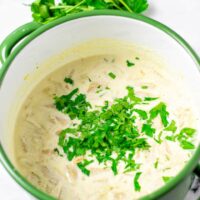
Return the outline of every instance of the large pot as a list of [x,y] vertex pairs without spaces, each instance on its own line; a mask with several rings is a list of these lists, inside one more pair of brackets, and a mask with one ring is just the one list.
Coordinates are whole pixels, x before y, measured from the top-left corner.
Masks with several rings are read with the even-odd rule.
[[[8,141],[12,136],[6,131],[7,117],[10,108],[15,98],[16,93],[23,81],[23,77],[37,66],[37,64],[54,55],[58,54],[65,49],[69,48],[86,40],[98,38],[110,38],[124,40],[144,46],[159,52],[166,60],[187,76],[190,88],[195,92],[200,91],[200,75],[199,71],[200,63],[200,59],[191,47],[176,33],[169,28],[158,22],[149,18],[139,15],[118,11],[92,11],[94,12],[81,13],[67,16],[45,25],[41,25],[33,22],[24,25],[9,35],[1,45],[0,52],[1,61],[3,65],[0,69],[0,80],[1,84],[0,97],[0,159],[2,164],[17,183],[32,195],[39,199],[46,200],[55,199],[38,190],[23,178],[12,163],[11,154],[8,145]],[[194,173],[200,175],[200,168],[197,166],[200,158],[200,145],[196,150],[193,156],[181,172],[164,186],[158,190],[142,198],[144,200],[156,199],[169,200],[182,200],[191,184]],[[200,95],[194,96],[199,103],[200,101]]]

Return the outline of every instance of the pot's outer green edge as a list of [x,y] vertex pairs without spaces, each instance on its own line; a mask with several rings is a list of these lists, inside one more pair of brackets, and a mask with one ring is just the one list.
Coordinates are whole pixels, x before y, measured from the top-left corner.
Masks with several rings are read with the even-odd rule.
[[[20,51],[30,42],[39,35],[51,28],[55,26],[71,20],[74,20],[83,17],[103,15],[119,16],[124,17],[130,18],[144,22],[153,26],[159,29],[169,35],[179,43],[188,53],[194,61],[200,70],[200,59],[196,53],[186,41],[176,33],[172,30],[159,22],[149,18],[142,15],[135,14],[121,11],[105,10],[101,10],[99,11],[95,11],[85,12],[74,14],[61,18],[49,23],[42,26],[25,38],[23,42],[16,47],[12,53],[5,62],[0,70],[0,81],[2,81],[9,66]],[[156,191],[152,193],[141,198],[140,200],[150,200],[157,199],[165,194],[172,189],[178,184],[187,176],[192,173],[192,172],[197,165],[200,157],[200,144],[196,150],[192,158],[188,162],[181,172],[177,176],[171,180],[165,185]],[[20,185],[34,196],[42,200],[55,200],[51,197],[37,189],[25,180],[16,170],[7,157],[0,143],[0,160],[1,162],[9,173],[16,181]]]
[[18,184],[22,186],[25,190],[29,192],[34,196],[42,200],[56,200],[56,199],[50,196],[36,188],[33,185],[26,181],[26,180],[16,169],[11,163],[7,156],[6,155],[3,149],[1,143],[0,145],[0,161],[5,168],[8,172],[15,180]]

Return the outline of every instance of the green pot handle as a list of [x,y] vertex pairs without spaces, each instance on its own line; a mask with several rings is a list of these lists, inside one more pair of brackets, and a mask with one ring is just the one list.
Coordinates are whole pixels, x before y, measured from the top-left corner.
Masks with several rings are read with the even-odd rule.
[[5,38],[5,39],[0,46],[0,60],[2,64],[5,63],[6,59],[8,58],[11,53],[12,49],[25,37],[34,31],[41,26],[41,24],[34,22],[30,22],[21,26],[15,30]]

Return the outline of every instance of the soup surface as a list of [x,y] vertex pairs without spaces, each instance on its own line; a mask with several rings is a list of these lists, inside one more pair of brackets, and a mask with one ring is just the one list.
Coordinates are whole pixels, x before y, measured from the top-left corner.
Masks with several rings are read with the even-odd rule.
[[15,126],[15,158],[18,169],[32,184],[51,195],[59,199],[88,200],[100,200],[104,199],[113,200],[137,199],[154,191],[163,185],[177,174],[184,166],[191,156],[197,144],[196,137],[196,125],[198,118],[195,113],[195,107],[189,94],[186,90],[182,77],[175,73],[171,73],[165,65],[152,52],[147,50],[140,51],[135,50],[116,54],[97,55],[83,58],[66,64],[45,77],[29,94],[21,106]]

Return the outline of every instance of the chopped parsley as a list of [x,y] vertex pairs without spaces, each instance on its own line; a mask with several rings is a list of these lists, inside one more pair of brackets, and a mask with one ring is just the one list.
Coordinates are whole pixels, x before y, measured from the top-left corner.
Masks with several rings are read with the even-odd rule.
[[151,121],[159,115],[160,115],[162,123],[163,123],[164,127],[166,127],[169,123],[168,121],[168,117],[169,113],[168,113],[166,104],[162,102],[160,102],[160,103],[155,106],[155,107],[150,110],[150,119]]
[[93,162],[93,160],[89,161],[88,160],[84,160],[84,161],[77,164],[77,165],[83,173],[87,175],[88,177],[90,175],[90,171],[85,167],[87,166]]
[[74,81],[69,77],[65,77],[64,80],[64,82],[68,83],[72,85],[74,84]]
[[115,176],[116,175],[118,174],[117,165],[117,160],[114,159],[112,160],[112,164],[111,168]]
[[165,139],[171,141],[175,141],[175,136],[166,136]]
[[158,97],[145,97],[145,99],[143,100],[148,101],[153,101],[158,99]]
[[83,94],[78,94],[74,100],[71,99],[74,95],[78,93],[79,89],[77,88],[73,90],[67,95],[63,95],[59,97],[55,96],[54,99],[55,105],[57,109],[57,110],[61,111],[66,114],[68,114],[71,119],[74,119],[80,115],[85,114],[83,113],[87,112],[88,108],[92,106],[86,101],[86,96]]
[[195,147],[195,145],[190,142],[186,140],[181,140],[180,142],[180,146],[184,149],[194,149]]
[[142,173],[143,172],[137,172],[134,178],[134,185],[135,191],[138,191],[138,193],[141,189],[141,187],[139,183],[139,179]]
[[196,133],[196,129],[190,128],[183,128],[180,132],[179,134],[174,136],[175,139],[173,140],[177,139],[179,141],[180,145],[183,149],[194,149],[195,147],[195,146],[190,140],[194,135]]
[[172,179],[174,177],[168,176],[163,176],[162,178],[165,183],[166,183]]
[[148,86],[144,85],[140,87],[143,89],[148,89]]
[[170,131],[174,133],[175,133],[177,129],[176,122],[173,120],[172,120],[168,127],[165,128],[165,131]]
[[[140,164],[135,163],[135,161],[133,159],[134,154],[132,153],[130,153],[129,156],[129,158],[125,167],[125,169],[124,173],[126,173],[134,171],[140,168]],[[130,157],[131,154],[131,159]]]
[[189,137],[193,137],[196,131],[195,129],[191,128],[183,128],[180,133],[182,135],[188,136]]
[[140,119],[146,120],[148,117],[147,112],[143,110],[139,109],[134,109],[133,111],[137,113],[140,117]]
[[155,133],[156,129],[152,128],[152,125],[150,124],[143,124],[142,129],[142,133],[145,133],[147,136],[152,137],[153,137],[154,133]]
[[160,159],[156,159],[155,163],[154,164],[154,168],[157,169],[158,168],[159,160]]
[[[158,100],[158,97],[146,97],[142,98],[137,96],[133,87],[128,86],[126,87],[127,93],[124,97],[114,99],[113,102],[104,101],[103,105],[92,107],[85,94],[79,93],[79,89],[77,87],[67,94],[54,97],[54,104],[57,110],[69,116],[70,120],[78,120],[80,123],[73,123],[73,126],[66,128],[60,132],[58,144],[62,149],[68,160],[71,161],[75,158],[81,157],[85,158],[82,162],[77,163],[77,167],[86,175],[90,175],[89,165],[95,161],[103,165],[102,167],[111,169],[114,175],[118,174],[119,164],[124,163],[123,173],[131,173],[140,169],[141,164],[134,160],[135,151],[146,151],[151,147],[148,141],[148,137],[150,137],[158,143],[162,143],[161,137],[173,141],[178,141],[180,145],[183,149],[194,149],[195,145],[191,143],[190,139],[194,136],[196,130],[188,127],[181,129],[179,133],[176,133],[178,128],[174,120],[169,121],[169,113],[167,109],[167,105],[163,102],[161,102],[149,109],[149,106],[153,100]],[[141,172],[137,172],[133,180],[135,189],[136,191],[140,191],[141,187],[138,181],[141,174]],[[157,131],[154,127],[154,118],[160,117],[162,124],[162,130]],[[111,88],[99,86],[97,86],[98,91]],[[157,170],[158,164],[158,158],[153,165]],[[137,126],[137,119],[142,123],[142,127]],[[143,109],[139,109],[138,106],[144,104]],[[61,155],[56,147],[54,151]],[[147,104],[148,109],[144,109],[146,104]],[[163,176],[163,180],[167,180],[167,178]],[[172,135],[163,135],[167,133]]]
[[116,75],[114,73],[110,72],[107,74],[113,79],[117,78],[116,77]]
[[140,60],[140,58],[139,57],[135,57],[136,60]]
[[143,101],[142,100],[142,99],[136,96],[135,93],[134,88],[130,86],[127,86],[126,88],[128,91],[128,96],[131,101],[135,103],[133,104],[137,104]]
[[126,61],[127,67],[131,67],[135,65],[134,63],[128,60]]
[[163,133],[161,130],[160,132],[157,137],[158,138],[154,137],[154,139],[155,141],[160,144],[162,143],[162,141],[161,137]]
[[[147,143],[147,139],[140,136],[138,128],[134,125],[135,117],[130,114],[134,112],[144,119],[147,119],[147,115],[145,111],[134,108],[134,105],[138,103],[142,100],[136,96],[132,87],[127,87],[128,94],[125,97],[116,99],[111,106],[108,101],[105,101],[103,106],[100,106],[100,110],[91,109],[90,103],[86,99],[86,95],[78,93],[78,88],[72,90],[69,94],[54,98],[55,105],[58,110],[68,115],[72,119],[79,119],[80,123],[71,128],[67,128],[62,131],[59,136],[59,144],[67,156],[68,160],[72,160],[76,157],[85,155],[90,152],[90,157],[99,161],[99,163],[112,163],[111,169],[115,175],[118,173],[117,168],[119,162],[125,162],[125,171],[128,172],[136,170],[139,166],[132,158],[126,154],[134,155],[136,149],[147,150],[151,146]],[[85,165],[79,164],[79,168],[87,175],[89,174],[85,167]],[[113,159],[113,154],[117,154],[117,158]],[[79,136],[76,134],[79,133]]]

